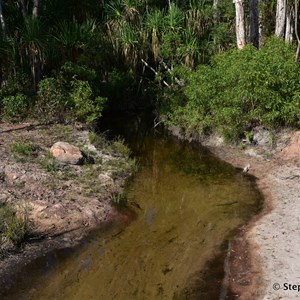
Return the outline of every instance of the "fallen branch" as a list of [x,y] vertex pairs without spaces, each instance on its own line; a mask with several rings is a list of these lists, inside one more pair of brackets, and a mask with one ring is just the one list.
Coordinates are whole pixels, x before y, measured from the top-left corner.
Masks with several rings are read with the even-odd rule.
[[[157,77],[159,75],[157,71],[146,62],[145,60],[141,59],[142,63],[152,71],[154,72]],[[162,80],[162,82],[165,86],[170,87],[170,86],[164,79],[163,81],[161,77],[160,76],[160,80]]]

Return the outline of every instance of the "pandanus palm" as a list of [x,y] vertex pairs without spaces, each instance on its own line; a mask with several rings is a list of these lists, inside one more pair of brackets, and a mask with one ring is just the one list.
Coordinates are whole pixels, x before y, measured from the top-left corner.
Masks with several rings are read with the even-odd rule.
[[195,64],[195,62],[198,58],[199,54],[199,48],[196,37],[192,31],[192,30],[189,29],[183,32],[182,40],[182,44],[178,49],[178,53],[180,56],[184,64],[188,67],[193,68]]
[[116,0],[114,1],[109,1],[105,6],[106,22],[107,34],[112,46],[115,55],[118,56],[124,57],[126,61],[132,65],[136,65],[139,48],[139,42],[141,34],[142,28],[141,16],[140,12],[136,6],[138,1],[132,0]]
[[151,39],[151,50],[155,61],[157,61],[160,54],[161,41],[161,37],[162,31],[164,27],[164,16],[162,11],[158,10],[155,10],[146,15],[145,26],[148,34],[147,34]]
[[104,8],[105,14],[105,23],[107,30],[107,34],[111,42],[112,47],[116,55],[118,53],[119,49],[119,41],[122,34],[122,28],[124,23],[123,18],[122,12],[123,10],[122,1],[120,0],[116,0],[118,1],[111,1],[105,4]]
[[34,90],[37,91],[38,84],[41,79],[42,75],[42,68],[43,60],[45,52],[46,45],[45,44],[46,41],[45,36],[45,32],[43,24],[39,18],[28,17],[25,21],[22,33],[21,41],[22,49],[25,50],[25,56],[29,57],[34,87]]
[[64,56],[64,60],[70,60],[73,62],[75,62],[79,54],[85,49],[88,42],[92,39],[95,32],[97,28],[97,24],[95,20],[89,19],[85,22],[81,24],[74,19],[70,22],[64,21],[59,24],[57,28],[55,38]]
[[189,9],[185,12],[186,27],[193,30],[193,32],[199,37],[197,38],[201,38],[206,31],[211,25],[212,24],[213,6],[212,6],[210,1],[204,0],[193,0],[195,1],[191,1]]
[[120,40],[122,49],[123,55],[125,59],[130,65],[135,66],[136,66],[138,55],[139,34],[132,26],[126,24],[123,29],[123,32]]
[[171,4],[169,11],[165,18],[165,23],[168,28],[169,29],[175,31],[181,30],[183,28],[184,24],[184,17],[183,12],[177,5],[173,4]]
[[162,36],[161,53],[163,58],[171,67],[178,62],[178,58],[176,54],[177,50],[181,43],[181,33],[184,27],[184,16],[182,11],[179,7],[174,4],[171,4],[170,8],[164,18],[164,28]]

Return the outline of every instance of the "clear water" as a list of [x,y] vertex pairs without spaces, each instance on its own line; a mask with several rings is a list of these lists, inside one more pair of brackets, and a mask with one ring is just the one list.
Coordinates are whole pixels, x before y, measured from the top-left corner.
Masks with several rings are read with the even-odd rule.
[[[129,181],[126,191],[128,201],[137,214],[137,218],[124,228],[117,226],[105,233],[100,229],[89,238],[78,250],[58,251],[36,261],[23,271],[23,276],[9,293],[8,299],[61,299],[68,300],[99,299],[108,300],[113,299],[136,300],[153,299],[218,299],[223,271],[223,261],[226,244],[236,229],[258,211],[261,201],[261,196],[257,190],[253,179],[246,177],[238,170],[212,156],[207,150],[197,145],[179,141],[160,133],[156,134],[146,125],[135,118],[135,123],[119,120],[124,133],[120,132],[129,142],[139,162],[140,168],[137,174]],[[115,129],[118,122],[114,121]]]

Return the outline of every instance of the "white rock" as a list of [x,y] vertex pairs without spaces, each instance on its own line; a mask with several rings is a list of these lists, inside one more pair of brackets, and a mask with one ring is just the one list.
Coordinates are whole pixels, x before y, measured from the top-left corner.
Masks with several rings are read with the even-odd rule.
[[67,164],[78,165],[83,163],[84,157],[81,151],[78,147],[72,145],[66,142],[57,142],[51,147],[50,151],[54,158],[55,157],[60,163],[65,164]]

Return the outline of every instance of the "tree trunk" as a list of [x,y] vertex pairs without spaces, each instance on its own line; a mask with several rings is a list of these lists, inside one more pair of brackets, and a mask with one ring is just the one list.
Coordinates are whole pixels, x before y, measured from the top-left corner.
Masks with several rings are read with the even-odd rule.
[[220,22],[220,14],[218,6],[219,4],[219,0],[213,0],[213,7],[214,11],[213,16],[213,20],[214,24],[219,24]]
[[[39,91],[38,90],[38,85],[40,81],[42,78],[42,66],[39,53],[37,52],[39,51],[34,49],[33,51],[32,60],[32,72],[34,87],[35,92]],[[41,0],[33,0],[33,4],[32,15],[33,18],[37,18],[38,16]]]
[[285,29],[286,11],[286,0],[277,0],[276,17],[276,21],[275,34],[277,37],[284,38],[285,33]]
[[33,6],[32,15],[34,18],[38,17],[38,14],[40,6],[40,0],[33,0]]
[[3,80],[3,71],[2,64],[0,61],[0,88],[2,88]]
[[243,0],[234,0],[233,3],[235,3],[236,19],[236,33],[237,45],[238,49],[242,49],[246,44],[245,22],[244,17],[244,13]]
[[32,67],[32,71],[34,87],[35,92],[39,91],[38,90],[38,85],[42,78],[41,66],[41,62],[39,57],[38,54],[34,54],[33,57]]
[[171,4],[172,6],[171,1],[172,0],[168,0],[168,5],[170,11],[171,9]]
[[288,5],[286,9],[286,24],[285,37],[285,41],[288,43],[292,43],[293,39],[294,27],[294,9],[292,6]]
[[2,34],[4,38],[5,40],[6,38],[6,26],[3,14],[3,5],[2,0],[0,0],[0,19]]
[[266,2],[269,0],[259,0],[259,8],[260,6],[259,13],[259,47],[262,47],[263,44],[266,36],[264,35],[266,35],[264,27],[264,21],[266,10]]
[[28,1],[26,4],[25,0],[21,0],[20,3],[22,14],[24,19],[26,19],[27,15],[28,7]]
[[299,18],[298,11],[299,4],[298,1],[300,0],[295,0],[295,19],[294,17],[295,23],[295,33],[297,41],[297,47],[295,61],[297,62],[299,61],[300,53],[300,40],[298,30],[298,16]]
[[249,2],[250,8],[250,41],[255,47],[259,48],[259,27],[258,8],[258,0],[250,0],[250,4]]

